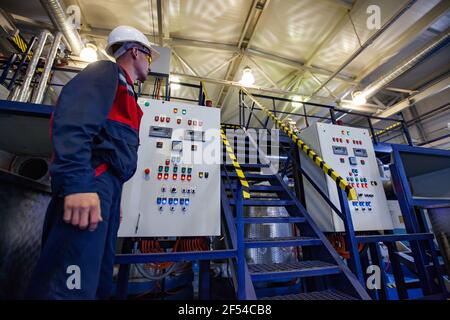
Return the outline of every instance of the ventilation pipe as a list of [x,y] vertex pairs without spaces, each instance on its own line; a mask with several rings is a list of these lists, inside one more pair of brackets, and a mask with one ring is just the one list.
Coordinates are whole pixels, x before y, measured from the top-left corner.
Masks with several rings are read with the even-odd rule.
[[60,32],[62,32],[70,47],[73,54],[79,56],[81,51],[84,46],[79,34],[73,26],[68,21],[65,11],[65,6],[58,0],[39,0],[47,12],[49,16],[53,23]]
[[47,86],[47,82],[54,62],[57,52],[59,46],[62,38],[62,33],[58,32],[55,37],[50,50],[48,54],[42,75],[39,82],[35,96],[33,98],[32,102],[38,104],[42,102],[44,95],[45,90]]
[[24,81],[17,98],[17,101],[24,102],[27,100],[28,95],[31,82],[36,70],[37,65],[48,37],[51,36],[50,32],[44,29],[40,34],[38,43],[36,49],[34,50],[32,58],[28,66],[24,79]]
[[420,50],[414,55],[399,65],[391,71],[369,85],[361,93],[366,99],[372,96],[388,84],[416,65],[428,56],[432,54],[441,48],[446,46],[449,42],[450,38],[450,32],[447,30],[436,39],[424,47]]

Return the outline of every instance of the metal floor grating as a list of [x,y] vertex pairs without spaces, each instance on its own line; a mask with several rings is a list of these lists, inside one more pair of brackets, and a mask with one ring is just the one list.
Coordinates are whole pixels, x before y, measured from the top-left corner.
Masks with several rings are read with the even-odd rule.
[[285,263],[263,264],[252,264],[248,265],[249,272],[255,274],[255,273],[276,272],[280,272],[298,270],[313,269],[317,268],[338,267],[335,265],[330,263],[314,260],[309,261],[303,261],[291,263]]
[[322,291],[307,293],[291,294],[282,296],[266,297],[259,299],[262,300],[357,300],[356,298],[336,290],[325,290],[327,291]]

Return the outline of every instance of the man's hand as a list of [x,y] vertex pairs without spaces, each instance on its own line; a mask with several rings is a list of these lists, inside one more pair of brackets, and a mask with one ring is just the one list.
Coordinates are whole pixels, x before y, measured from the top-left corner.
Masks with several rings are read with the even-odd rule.
[[100,201],[97,193],[78,193],[65,196],[64,201],[64,215],[63,219],[66,223],[70,223],[74,226],[78,226],[80,229],[85,230],[89,225],[89,230],[92,231],[96,229],[99,222],[103,221],[101,216]]

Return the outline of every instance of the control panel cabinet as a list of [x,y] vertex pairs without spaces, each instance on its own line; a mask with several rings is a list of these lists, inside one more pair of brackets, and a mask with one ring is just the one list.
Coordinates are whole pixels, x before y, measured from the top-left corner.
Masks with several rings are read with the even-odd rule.
[[144,113],[141,123],[137,170],[135,174],[124,186],[121,203],[122,219],[119,231],[119,237],[162,237],[185,236],[209,236],[220,235],[220,158],[221,154],[220,125],[220,109],[173,102],[140,98],[138,102]]
[[[300,138],[307,144],[326,162],[352,186],[357,190],[358,200],[348,201],[355,231],[393,230],[392,221],[380,176],[371,138],[368,130],[364,129],[323,123],[316,123],[300,133]],[[307,180],[303,178],[307,210],[323,232],[345,232],[344,223]],[[336,183],[311,161],[301,150],[300,157],[302,166],[337,208],[341,210]]]

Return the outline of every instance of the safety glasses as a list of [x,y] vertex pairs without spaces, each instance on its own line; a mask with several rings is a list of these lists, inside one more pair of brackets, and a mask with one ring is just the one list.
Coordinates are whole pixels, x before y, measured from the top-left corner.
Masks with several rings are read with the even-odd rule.
[[150,66],[151,62],[152,64],[153,59],[151,55],[152,54],[150,54],[147,52],[143,50],[139,49],[137,50],[139,51],[143,53],[144,53],[145,56]]

